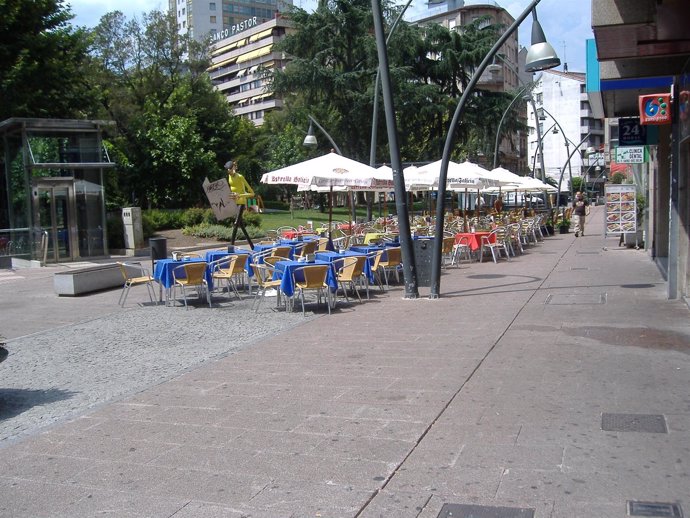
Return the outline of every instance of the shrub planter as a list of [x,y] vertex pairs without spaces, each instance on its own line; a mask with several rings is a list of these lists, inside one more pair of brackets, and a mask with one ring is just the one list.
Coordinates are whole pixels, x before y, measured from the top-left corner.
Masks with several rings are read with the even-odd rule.
[[559,229],[559,233],[561,234],[565,234],[569,233],[569,227],[567,226],[560,226]]

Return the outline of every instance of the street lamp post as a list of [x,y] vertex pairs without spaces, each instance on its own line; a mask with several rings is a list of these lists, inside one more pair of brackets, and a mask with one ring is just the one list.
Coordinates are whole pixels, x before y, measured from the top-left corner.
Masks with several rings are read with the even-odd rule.
[[372,0],[372,10],[378,55],[386,122],[394,184],[396,209],[398,218],[399,234],[403,267],[403,275],[405,288],[404,299],[418,299],[418,292],[416,268],[412,240],[404,179],[397,132],[397,127],[392,93],[386,43],[384,35],[383,18],[381,9],[380,0]]
[[[439,183],[435,233],[436,238],[433,244],[433,251],[431,277],[431,293],[430,298],[434,299],[440,297],[440,281],[442,250],[442,240],[444,225],[445,208],[444,206],[447,176],[453,140],[453,135],[463,113],[468,99],[483,72],[492,61],[497,52],[528,15],[532,12],[533,17],[532,38],[532,43],[526,58],[526,69],[529,73],[559,66],[560,61],[551,45],[547,43],[542,28],[538,22],[535,7],[541,0],[533,0],[529,5],[498,40],[477,68],[461,97],[450,125],[442,156]],[[377,4],[378,0],[371,0]]]
[[493,166],[494,170],[497,166],[498,156],[498,151],[500,135],[501,128],[507,114],[518,99],[524,99],[523,95],[527,88],[526,84],[518,91],[507,107],[504,111],[498,125],[496,133],[493,162]]
[[[342,152],[330,135],[311,115],[307,115],[310,121],[308,132],[303,142],[303,145],[309,147],[315,147],[318,143],[313,131],[313,125],[316,125],[319,130],[326,136],[336,153],[342,156]],[[333,190],[331,186],[329,193],[329,215],[332,216],[333,198]],[[350,199],[353,221],[355,220],[356,214],[354,204],[354,200],[351,191],[350,195]],[[329,243],[331,240],[331,222],[329,217],[329,226],[328,233]]]

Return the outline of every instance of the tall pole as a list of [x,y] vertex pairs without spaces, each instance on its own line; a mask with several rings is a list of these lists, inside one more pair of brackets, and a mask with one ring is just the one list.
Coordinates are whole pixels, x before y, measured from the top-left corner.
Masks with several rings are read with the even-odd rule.
[[510,103],[504,111],[498,125],[496,133],[493,162],[493,168],[495,169],[497,166],[498,154],[498,150],[500,135],[501,128],[507,114],[511,108],[517,101],[527,89],[527,85],[525,85],[517,92],[513,98]]
[[[558,193],[557,210],[560,206],[560,190],[562,182],[563,177],[565,172],[566,166],[570,169],[570,162],[572,157],[585,142],[587,142],[590,136],[589,132],[580,143],[576,145],[572,152],[569,153],[566,164],[564,164],[560,174],[558,186]],[[570,183],[571,197],[572,195],[572,175],[570,172]],[[566,148],[568,145],[566,140],[566,142]]]
[[384,105],[389,146],[395,193],[395,200],[398,218],[399,233],[403,266],[403,275],[405,288],[404,299],[414,299],[418,298],[416,267],[413,248],[404,180],[397,133],[397,129],[390,77],[386,43],[384,35],[383,16],[379,0],[372,0],[372,10],[379,61],[379,67]]
[[[376,146],[377,138],[378,116],[378,107],[379,89],[381,78],[381,69],[380,66],[377,70],[374,87],[374,93],[372,119],[372,125],[370,147],[370,166],[374,167],[376,163]],[[386,47],[388,44],[391,37],[407,9],[413,0],[408,0],[392,25],[386,38]]]
[[442,250],[442,239],[444,227],[445,207],[444,208],[447,176],[455,130],[464,112],[467,101],[479,79],[498,51],[541,0],[533,0],[523,12],[497,41],[475,71],[460,99],[450,125],[442,156],[437,199],[437,209],[435,231],[436,239],[433,240],[433,250],[431,276],[431,291],[430,298],[434,299],[440,297],[440,281]]
[[[541,130],[537,121],[536,128],[537,138],[541,170],[540,180],[544,181],[546,176],[543,152],[543,146]],[[502,55],[499,54],[495,55],[515,73],[520,85],[527,86],[521,77],[519,71],[514,69],[505,59]],[[536,117],[537,115],[537,111],[536,104],[532,95],[530,95],[528,100]],[[535,176],[533,165],[532,172],[532,176]]]

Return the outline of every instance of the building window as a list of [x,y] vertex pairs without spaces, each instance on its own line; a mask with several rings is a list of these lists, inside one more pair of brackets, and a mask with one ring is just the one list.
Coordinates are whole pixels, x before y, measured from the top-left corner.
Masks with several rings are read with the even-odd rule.
[[543,93],[540,92],[536,94],[536,102],[539,104],[543,104]]
[[182,23],[182,27],[183,29],[186,28],[186,21],[183,21]]
[[184,17],[185,13],[185,8],[182,8],[182,14]]
[[211,24],[215,24],[217,23],[216,18],[216,16],[210,16],[210,22]]
[[211,2],[210,4],[209,2],[209,10],[212,11],[216,11],[216,4],[215,2]]

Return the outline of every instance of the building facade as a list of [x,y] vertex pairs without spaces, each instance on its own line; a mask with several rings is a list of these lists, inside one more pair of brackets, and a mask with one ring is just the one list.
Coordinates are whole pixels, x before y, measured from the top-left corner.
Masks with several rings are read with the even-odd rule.
[[[479,20],[485,25],[497,24],[507,28],[516,20],[496,2],[489,0],[477,1],[448,0],[444,2],[430,2],[427,11],[413,18],[413,22],[420,25],[438,24],[452,30],[461,30],[461,28]],[[519,75],[521,55],[516,31],[508,39],[499,51],[500,58],[484,71],[475,88],[495,92],[517,92],[525,82],[530,80]],[[519,174],[525,173],[527,169],[526,151],[527,147],[527,135],[521,132],[516,135],[501,134],[498,152],[500,165]],[[514,107],[520,120],[526,123],[526,112],[523,103],[519,103]],[[493,164],[493,156],[475,157],[482,165],[491,168]],[[524,65],[524,52],[521,60]]]
[[264,75],[265,71],[284,68],[288,61],[287,57],[282,53],[274,50],[274,45],[288,33],[291,28],[290,22],[286,18],[278,17],[263,23],[249,27],[244,30],[215,42],[212,46],[212,64],[208,71],[214,86],[225,95],[235,114],[249,119],[256,125],[262,125],[266,112],[283,107],[283,101],[264,89],[267,81]]
[[[587,88],[592,106],[608,119],[617,119],[617,130],[611,130],[612,141],[617,136],[618,146],[644,148],[644,161],[632,164],[638,197],[646,202],[641,222],[644,231],[644,248],[666,278],[668,298],[690,300],[690,198],[687,194],[690,181],[690,42],[687,29],[689,17],[686,3],[673,0],[637,0],[633,2],[619,2],[615,0],[597,0],[592,2],[592,27],[595,39],[587,43]],[[670,96],[670,120],[658,125],[643,124],[643,118],[650,114],[639,97],[649,95],[655,100],[664,95]]]
[[571,174],[575,177],[585,177],[592,172],[589,159],[583,153],[589,148],[603,151],[605,131],[603,119],[595,117],[589,104],[586,88],[584,73],[547,70],[535,77],[535,86],[532,93],[535,103],[536,113],[530,104],[527,109],[530,132],[528,151],[530,167],[536,177],[541,177],[540,147],[536,129],[536,124],[540,127],[541,140],[544,156],[545,176],[552,178],[564,188],[568,187]]
[[278,13],[284,11],[287,6],[292,5],[292,0],[169,0],[169,11],[174,14],[177,21],[178,30],[180,34],[188,34],[195,39],[201,40],[210,36],[215,41],[230,37],[275,18]]

